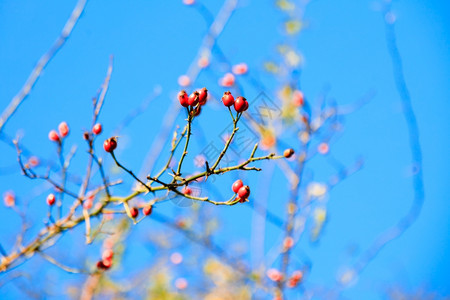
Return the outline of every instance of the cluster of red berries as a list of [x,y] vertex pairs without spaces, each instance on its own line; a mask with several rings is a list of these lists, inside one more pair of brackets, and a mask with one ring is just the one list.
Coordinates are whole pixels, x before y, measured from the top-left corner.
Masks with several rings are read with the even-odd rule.
[[201,107],[206,104],[207,99],[208,95],[208,91],[205,87],[198,91],[194,91],[189,97],[185,90],[180,91],[178,94],[178,99],[180,103],[183,107],[192,107],[194,115],[194,116],[198,116],[199,115],[201,111]]
[[249,106],[248,102],[245,97],[240,96],[235,99],[234,98],[230,91],[226,91],[222,97],[222,101],[225,106],[229,107],[234,105],[236,112],[241,113],[247,110]]
[[52,130],[50,131],[48,136],[51,141],[57,142],[61,142],[61,139],[66,137],[69,133],[69,128],[67,123],[63,121],[63,122],[60,123],[58,127],[59,135],[58,132],[56,130]]
[[101,260],[97,262],[97,268],[100,269],[106,270],[110,268],[112,265],[112,261],[114,254],[114,253],[112,249],[107,249],[103,251]]
[[237,194],[238,198],[240,203],[246,202],[250,194],[250,190],[249,186],[245,185],[245,187],[241,179],[239,179],[233,183],[232,188],[233,192]]

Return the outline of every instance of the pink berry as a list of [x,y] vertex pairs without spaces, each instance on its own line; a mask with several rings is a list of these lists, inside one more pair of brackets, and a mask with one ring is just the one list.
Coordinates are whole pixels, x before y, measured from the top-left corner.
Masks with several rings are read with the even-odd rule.
[[114,254],[113,250],[111,249],[107,249],[103,251],[102,256],[102,260],[111,260],[113,258]]
[[197,91],[193,92],[189,97],[188,100],[188,104],[191,106],[196,106],[199,102],[199,93]]
[[292,248],[294,244],[294,240],[293,238],[289,236],[284,239],[283,244],[284,249],[288,250],[288,249]]
[[151,206],[147,206],[143,208],[143,214],[146,216],[150,215],[152,212],[152,206],[150,205]]
[[271,280],[277,282],[282,280],[283,278],[283,274],[282,276],[281,272],[276,269],[269,269],[266,274]]
[[225,106],[229,107],[233,105],[234,103],[234,98],[231,93],[230,91],[226,91],[225,93],[224,91],[224,94],[222,98],[222,102],[223,102]]
[[112,265],[112,259],[106,259],[102,260],[103,265],[107,268],[105,269],[109,269]]
[[183,190],[183,193],[186,195],[191,195],[192,193],[192,192],[191,188],[187,187],[186,186]]
[[50,141],[59,142],[60,140],[60,138],[58,134],[55,130],[51,130],[49,133],[48,137]]
[[241,75],[247,73],[248,69],[248,67],[246,63],[239,63],[241,64],[234,65],[232,68],[233,73],[237,75]]
[[11,191],[9,191],[4,194],[4,203],[6,207],[13,207],[15,204],[15,194]]
[[329,145],[327,143],[323,142],[320,145],[319,143],[318,149],[317,147],[319,153],[324,155],[328,153],[329,151]]
[[303,277],[303,272],[299,270],[295,271],[294,271],[291,277],[293,279],[297,281],[301,281]]
[[54,194],[52,193],[48,195],[46,200],[48,205],[51,206],[55,204],[56,198]]
[[191,5],[195,4],[195,0],[183,0],[183,4],[187,5]]
[[247,199],[248,198],[250,194],[250,190],[249,186],[245,186],[241,187],[238,191],[238,194],[239,198],[243,199]]
[[295,92],[294,90],[292,101],[293,104],[298,107],[304,105],[304,96],[302,92],[298,90],[296,90]]
[[199,104],[202,105],[206,104],[208,93],[208,91],[205,87],[203,88],[199,91]]
[[61,122],[58,127],[59,132],[61,137],[66,137],[69,133],[69,128],[66,122]]
[[234,193],[238,193],[239,190],[242,186],[243,188],[243,183],[241,179],[240,179],[236,181],[235,181],[232,186],[232,189]]
[[95,135],[99,135],[102,131],[102,125],[99,123],[98,123],[94,125],[92,131]]
[[234,103],[234,107],[237,112],[242,112],[248,109],[248,104],[247,100],[243,97],[237,97]]
[[40,162],[38,157],[34,156],[33,156],[29,158],[28,162],[30,165],[30,166],[34,167],[38,165],[39,165]]
[[116,149],[117,145],[117,141],[115,137],[112,137],[106,140],[105,141],[103,145],[105,151],[110,153],[114,151]]
[[223,87],[228,87],[233,86],[235,82],[235,78],[233,74],[231,73],[226,73],[223,78],[220,79],[220,85],[225,86]]
[[91,209],[93,205],[93,197],[88,197],[83,203],[83,208],[87,210]]
[[178,100],[179,100],[181,105],[184,107],[185,107],[189,106],[188,101],[188,96],[185,90],[183,90],[178,93]]
[[202,56],[198,61],[197,63],[199,67],[203,69],[209,66],[209,58],[205,56]]
[[191,82],[190,78],[186,75],[181,75],[178,79],[178,84],[183,87],[189,86]]

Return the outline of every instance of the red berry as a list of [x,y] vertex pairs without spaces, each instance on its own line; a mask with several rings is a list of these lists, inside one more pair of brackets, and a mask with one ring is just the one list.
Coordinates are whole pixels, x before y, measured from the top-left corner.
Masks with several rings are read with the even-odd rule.
[[136,218],[139,214],[139,212],[137,208],[136,207],[132,207],[130,210],[130,213],[132,218]]
[[189,97],[188,100],[188,104],[191,106],[196,106],[199,102],[199,93],[197,91],[193,92]]
[[61,137],[66,137],[69,133],[69,128],[66,122],[61,122],[58,127],[59,132]]
[[152,212],[152,206],[150,205],[151,206],[147,206],[143,208],[143,214],[146,216],[150,215]]
[[105,141],[103,145],[105,151],[110,153],[114,151],[116,149],[117,145],[117,141],[115,137],[112,137],[106,140]]
[[102,131],[102,125],[99,123],[98,123],[94,125],[92,131],[95,135],[99,135]]
[[86,199],[83,203],[83,208],[87,210],[91,209],[93,205],[93,197],[90,197]]
[[241,179],[240,179],[236,181],[235,181],[232,186],[232,189],[234,193],[238,193],[239,190],[242,186],[243,188],[243,183]]
[[206,104],[208,93],[208,91],[205,87],[203,88],[199,91],[199,104],[202,105]]
[[284,249],[289,250],[287,249],[291,249],[294,245],[294,241],[295,242],[293,238],[289,236],[284,239],[283,244]]
[[229,107],[233,105],[234,103],[234,98],[231,93],[232,92],[227,91],[225,92],[224,93],[224,94],[222,98],[222,100],[225,106]]
[[54,205],[54,204],[56,200],[56,198],[54,194],[52,193],[48,195],[47,198],[47,204],[50,206]]
[[[106,261],[101,260],[96,263],[98,264],[96,264],[98,269],[102,269],[105,270],[110,268],[111,266],[111,261],[108,260]],[[104,263],[106,262],[106,264]]]
[[189,106],[188,101],[188,96],[185,90],[183,90],[178,93],[178,100],[179,100],[181,105],[184,107],[185,107]]
[[245,186],[241,187],[238,191],[238,194],[239,198],[243,199],[247,199],[248,198],[250,194],[250,190],[249,186]]
[[283,154],[283,155],[285,158],[289,158],[295,153],[293,149],[291,148],[287,149],[286,149]]
[[293,92],[293,97],[292,101],[295,106],[299,107],[304,105],[304,96],[302,92],[298,90],[297,90]]
[[14,192],[10,191],[9,191],[4,194],[4,203],[6,207],[11,207],[15,205],[15,196]]
[[299,270],[295,271],[294,271],[291,278],[296,281],[301,281],[303,277],[303,272]]
[[192,192],[191,188],[187,187],[186,186],[183,190],[183,193],[186,195],[191,195],[192,193]]
[[103,251],[102,255],[102,259],[103,261],[107,260],[111,260],[113,257],[114,253],[112,249],[107,249]]
[[235,102],[234,103],[234,107],[237,112],[242,112],[248,109],[248,104],[247,100],[243,97],[237,97]]
[[102,261],[102,262],[106,269],[109,269],[112,265],[112,259],[105,259],[103,260]]
[[50,131],[48,136],[50,140],[56,142],[60,141],[60,138],[58,134],[55,130],[52,130]]
[[235,81],[235,78],[233,74],[231,73],[227,73],[219,80],[219,84],[225,87],[229,87],[234,85]]

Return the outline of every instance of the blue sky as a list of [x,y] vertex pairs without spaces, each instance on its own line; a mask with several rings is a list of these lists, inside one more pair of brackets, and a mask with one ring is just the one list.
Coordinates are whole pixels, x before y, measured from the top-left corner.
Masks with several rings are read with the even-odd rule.
[[[318,0],[309,2],[305,14],[306,27],[294,42],[305,58],[300,84],[308,99],[313,103],[326,86],[330,88],[329,95],[342,105],[352,103],[371,90],[377,93],[368,104],[345,118],[345,132],[331,144],[331,155],[346,165],[361,157],[365,160],[364,168],[334,189],[328,199],[329,219],[320,243],[311,245],[306,238],[294,249],[301,260],[307,258],[314,262],[306,286],[332,286],[339,270],[354,261],[355,257],[347,253],[349,248],[355,249],[356,256],[366,249],[381,232],[396,223],[409,209],[413,197],[411,179],[408,170],[411,162],[407,131],[394,81],[391,62],[386,45],[383,17],[371,1],[332,1]],[[114,54],[114,69],[106,104],[101,116],[106,136],[112,133],[120,121],[158,88],[162,93],[122,133],[122,143],[118,150],[120,156],[133,170],[139,170],[178,87],[177,78],[186,71],[196,54],[206,30],[205,22],[196,11],[178,1],[103,1],[89,1],[71,37],[45,70],[29,97],[4,130],[13,137],[18,131],[24,134],[22,142],[37,155],[49,158],[53,156],[54,147],[47,139],[48,132],[64,119],[71,127],[70,144],[80,144],[80,150],[74,159],[73,172],[83,172],[82,133],[90,124],[92,98],[104,78],[110,54]],[[393,1],[398,46],[403,60],[404,72],[419,125],[426,199],[422,212],[416,223],[402,236],[388,245],[361,275],[356,283],[341,294],[348,299],[383,299],[383,293],[390,285],[398,285],[408,291],[417,291],[420,287],[446,295],[450,294],[450,243],[449,175],[450,161],[447,154],[450,148],[448,115],[450,90],[448,84],[450,78],[449,37],[449,1],[412,1]],[[2,0],[0,4],[0,105],[2,110],[19,90],[36,62],[58,36],[76,1],[46,1]],[[232,63],[247,62],[251,73],[262,81],[273,100],[279,83],[262,71],[262,64],[275,56],[275,46],[286,39],[279,27],[285,16],[274,8],[272,1],[242,0],[217,42]],[[17,167],[15,150],[1,143],[0,193],[13,189],[21,200],[39,193],[44,197],[44,188],[21,177]],[[207,208],[222,220],[220,241],[249,239],[252,214],[250,208]],[[206,140],[216,138],[227,122],[227,116],[220,105],[212,105],[203,112],[198,124],[205,132]],[[13,242],[11,229],[21,224],[19,218],[6,208],[0,207],[0,242],[8,249]],[[275,172],[269,197],[269,209],[284,218],[284,207],[276,202],[276,198],[286,199],[287,189],[279,170]],[[325,157],[312,160],[308,170],[315,181],[326,180],[333,172]],[[225,89],[217,85],[217,76],[224,72],[219,66],[214,71],[201,73],[194,87],[206,86],[218,95]],[[267,225],[266,251],[281,238],[279,229]],[[33,199],[30,210],[36,212],[33,221],[38,224],[45,214],[42,203]],[[226,188],[235,177],[230,176],[219,179],[216,188],[226,197]],[[159,206],[162,212],[174,214],[184,212],[169,202]],[[146,226],[156,225],[149,220],[134,229],[133,235],[143,238]],[[243,83],[246,98],[252,99],[262,92]],[[137,242],[133,242],[135,257],[150,257]],[[205,4],[214,15],[220,10],[222,0]],[[243,174],[256,187],[264,175],[251,176]],[[11,285],[3,288],[9,297],[16,295],[17,290]],[[66,274],[68,280],[78,280]]]

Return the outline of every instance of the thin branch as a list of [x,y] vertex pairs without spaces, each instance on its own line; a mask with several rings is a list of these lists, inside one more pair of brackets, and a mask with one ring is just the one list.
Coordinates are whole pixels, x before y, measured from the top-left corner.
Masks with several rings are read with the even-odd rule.
[[40,76],[43,70],[49,62],[63,46],[69,37],[80,16],[85,8],[86,0],[79,0],[73,10],[62,31],[57,39],[47,52],[40,58],[37,64],[32,71],[24,85],[18,93],[12,100],[8,106],[3,112],[0,118],[0,133],[5,125],[23,102],[29,94]]

